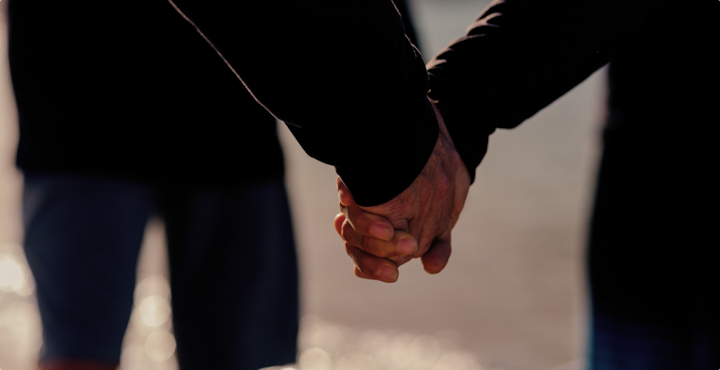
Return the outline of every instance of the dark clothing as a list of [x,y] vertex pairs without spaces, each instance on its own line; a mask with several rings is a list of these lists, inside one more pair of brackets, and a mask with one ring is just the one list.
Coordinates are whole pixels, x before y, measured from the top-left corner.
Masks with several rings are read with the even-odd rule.
[[620,53],[619,44],[645,30],[644,24],[650,13],[670,2],[662,1],[634,1],[630,2],[589,0],[585,1],[510,1],[494,1],[470,28],[467,35],[449,46],[429,63],[431,97],[437,100],[449,131],[472,177],[487,149],[487,138],[497,128],[513,128],[561,96]]
[[[717,197],[711,187],[711,169],[717,168],[717,159],[695,156],[699,152],[685,144],[674,145],[684,138],[672,138],[670,132],[657,136],[618,132],[607,128],[604,137],[604,146],[590,233],[589,266],[591,309],[590,344],[591,370],[711,370],[720,368],[720,298],[717,293],[720,288],[720,279],[717,274],[718,251],[716,219]],[[654,123],[668,127],[676,125],[671,119],[653,119]],[[707,140],[691,140],[692,145],[706,145]],[[680,153],[669,153],[667,147],[679,149]],[[645,118],[637,124],[650,123]]]
[[720,280],[715,272],[719,254],[713,222],[718,205],[712,178],[718,166],[714,130],[719,121],[720,83],[720,2],[700,0],[682,4],[686,16],[680,19],[678,3],[662,2],[536,2],[510,1],[493,3],[468,32],[468,36],[454,43],[430,63],[430,95],[437,100],[450,133],[471,173],[480,162],[487,148],[487,137],[497,128],[512,128],[553,101],[610,59],[608,123],[604,133],[604,148],[591,229],[589,259],[592,306],[590,356],[590,370],[708,370],[720,368]]
[[[44,0],[9,2],[9,54],[21,126],[18,164],[23,169],[125,174],[131,177],[173,179],[183,182],[243,183],[249,180],[278,177],[282,172],[282,160],[271,116],[252,100],[243,86],[199,34],[165,1],[148,1],[137,7],[118,7],[116,3],[78,2],[67,4]],[[198,22],[260,101],[286,122],[309,154],[334,166],[363,203],[382,203],[404,190],[420,172],[435,143],[438,129],[424,94],[427,90],[424,63],[405,35],[399,15],[388,0],[354,4],[333,1],[331,8],[320,2],[199,2],[193,4],[177,3]],[[389,148],[371,158],[345,147],[358,148],[371,141]],[[83,22],[66,22],[66,15],[83,14]],[[396,180],[378,186],[373,179],[378,176]],[[403,21],[413,40],[414,30],[407,15]],[[406,1],[396,1],[399,10],[407,11]],[[375,55],[377,60],[369,63],[364,59]]]
[[208,43],[165,1],[144,1],[136,7],[122,6],[109,2],[78,1],[69,3],[42,0],[28,1],[11,0],[9,6],[9,57],[20,122],[20,138],[17,163],[25,171],[43,171],[121,175],[127,178],[146,180],[171,180],[180,183],[231,187],[269,179],[281,179],[283,172],[283,158],[276,135],[275,119],[256,102]]
[[713,132],[719,121],[720,56],[717,51],[720,40],[720,2],[706,1],[687,4],[694,15],[680,26],[668,23],[676,16],[674,7],[664,6],[656,9],[637,32],[620,44],[609,68],[609,107],[603,154],[591,227],[589,259],[592,306],[592,341],[590,350],[594,370],[635,369],[646,370],[712,370],[720,368],[720,279],[716,273],[719,254],[716,233],[717,185],[718,151]]
[[[404,36],[397,12],[388,1],[336,2],[323,1],[299,2],[287,1],[240,3],[236,2],[179,0],[175,2],[225,57],[260,103],[276,116],[287,123],[306,151],[315,158],[334,165],[360,204],[373,205],[389,200],[407,187],[421,170],[436,140],[437,126],[425,98],[428,87],[421,58]],[[514,127],[567,91],[611,59],[619,42],[642,24],[644,18],[663,1],[646,0],[633,2],[581,1],[539,2],[509,1],[492,5],[471,28],[468,36],[454,43],[431,64],[431,96],[437,99],[459,151],[472,173],[486,150],[487,136],[497,127]],[[362,150],[369,143],[383,150]],[[364,54],[373,57],[369,62],[360,59]]]
[[[175,2],[222,54],[260,103],[277,117],[285,122],[308,154],[321,161],[334,165],[361,205],[379,204],[391,199],[410,185],[421,171],[437,140],[438,127],[431,107],[426,98],[427,76],[423,60],[404,33],[402,21],[392,2],[385,0],[359,1],[256,1],[248,2],[217,0],[200,1],[183,0]],[[365,150],[369,144],[380,150]]]
[[[316,1],[237,2],[177,0],[176,4],[201,30],[226,59],[260,103],[287,124],[308,154],[336,167],[360,204],[371,205],[385,202],[404,190],[421,171],[438,137],[435,119],[425,97],[428,87],[422,58],[406,37],[398,13],[389,1],[342,2]],[[643,20],[664,1],[645,0],[626,3],[601,1],[539,2],[508,1],[492,4],[464,36],[430,63],[430,95],[437,100],[456,145],[472,176],[486,150],[487,137],[496,127],[511,128],[559,97],[613,57],[621,41],[643,29]],[[22,66],[21,76],[31,81],[39,76],[57,79],[70,77],[42,64],[63,54],[58,48],[38,48],[32,60],[16,60],[14,39],[19,31],[38,40],[55,37],[84,40],[70,45],[66,56],[76,52],[85,57],[83,67],[92,68],[102,78],[128,80],[140,69],[143,77],[166,76],[160,69],[145,65],[122,50],[141,51],[140,55],[168,47],[163,37],[146,38],[138,48],[118,40],[95,40],[99,50],[93,53],[84,38],[93,37],[86,27],[68,30],[61,26],[54,35],[33,31],[32,20],[21,22],[12,19],[21,3],[11,5],[11,64]],[[117,33],[134,32],[141,35],[154,26],[149,18],[130,27],[125,26],[123,8],[115,12],[98,10],[97,24],[114,24]],[[50,22],[62,7],[78,6],[77,12],[87,11],[87,7],[47,2],[35,19]],[[97,58],[124,58],[130,72],[104,70]],[[171,49],[162,53],[179,56],[162,62],[187,60],[188,49]],[[211,153],[206,164],[219,166],[218,173],[228,172]],[[187,65],[172,70],[173,77],[186,76]],[[137,99],[147,104],[156,96],[148,86],[146,99]],[[116,100],[95,96],[94,103],[110,104]],[[54,109],[33,110],[52,118]],[[384,150],[360,150],[369,143]],[[257,124],[244,124],[242,130],[253,130]],[[18,98],[23,121],[23,93]],[[121,127],[131,121],[129,116],[118,123]],[[113,105],[120,116],[122,107]],[[152,2],[143,7],[161,6]]]
[[422,46],[419,41],[419,37],[417,31],[414,26],[413,19],[413,14],[407,0],[392,0],[401,16],[406,36],[409,38],[413,45],[415,45],[417,49],[421,51],[423,50]]
[[[194,187],[181,187],[174,184],[151,186],[143,182],[119,180],[111,177],[27,173],[25,177],[24,200],[25,252],[37,284],[37,296],[43,327],[43,348],[40,359],[80,359],[116,364],[120,358],[121,345],[131,314],[138,256],[147,220],[157,212],[163,216],[166,228],[169,259],[173,330],[177,344],[178,361],[181,369],[219,369],[256,370],[263,367],[295,362],[298,325],[298,272],[289,210],[283,182],[273,180],[222,192],[199,190]],[[136,335],[168,327],[164,322],[145,323],[139,319],[133,326]],[[136,307],[143,307],[145,296],[137,296]],[[140,308],[135,314],[143,316]]]

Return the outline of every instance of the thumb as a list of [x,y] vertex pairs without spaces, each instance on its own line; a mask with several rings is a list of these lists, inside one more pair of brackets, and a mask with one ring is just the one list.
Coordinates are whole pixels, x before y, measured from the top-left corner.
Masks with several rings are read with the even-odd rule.
[[421,258],[425,271],[431,274],[436,274],[443,270],[447,264],[451,254],[451,243],[449,231],[446,238],[439,238],[435,240],[430,248]]
[[337,177],[336,182],[336,186],[338,191],[338,195],[340,199],[340,203],[344,206],[349,206],[355,204],[352,194],[343,181],[340,177]]

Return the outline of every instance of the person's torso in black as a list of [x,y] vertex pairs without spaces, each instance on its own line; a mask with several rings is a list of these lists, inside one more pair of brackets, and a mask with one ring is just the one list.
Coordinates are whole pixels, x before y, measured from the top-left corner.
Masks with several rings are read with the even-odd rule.
[[264,178],[281,178],[283,171],[283,159],[276,133],[275,119],[256,102],[208,43],[165,1],[152,0],[131,6],[110,2],[77,1],[69,3],[43,0],[15,1],[9,3],[10,34],[9,53],[13,83],[19,110],[20,138],[17,161],[22,170],[97,173],[127,176],[144,180],[177,181],[185,183],[210,183],[241,184]]

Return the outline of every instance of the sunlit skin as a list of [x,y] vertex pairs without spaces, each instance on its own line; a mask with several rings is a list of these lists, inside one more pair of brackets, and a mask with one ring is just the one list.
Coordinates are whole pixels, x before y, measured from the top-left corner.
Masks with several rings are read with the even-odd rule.
[[341,180],[337,179],[338,194],[342,211],[334,220],[335,229],[345,242],[346,251],[355,263],[354,272],[358,277],[389,282],[397,281],[399,274],[398,267],[413,258],[421,258],[425,270],[432,274],[440,272],[446,265],[451,253],[451,231],[457,221],[465,203],[470,183],[469,174],[456,150],[438,110],[432,104],[441,130],[433,152],[421,173],[405,191],[391,200],[381,205],[370,207],[363,207],[356,204],[350,191]]

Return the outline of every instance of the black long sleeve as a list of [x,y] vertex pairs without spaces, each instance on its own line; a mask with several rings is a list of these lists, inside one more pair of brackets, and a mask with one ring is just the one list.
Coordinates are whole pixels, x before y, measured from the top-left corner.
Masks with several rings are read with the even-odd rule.
[[513,128],[567,92],[611,59],[619,42],[635,32],[641,31],[644,17],[662,1],[633,1],[629,2],[597,0],[542,1],[538,0],[494,1],[469,28],[466,36],[458,39],[428,63],[431,90],[429,95],[436,100],[452,138],[473,179],[475,171],[487,149],[488,136],[497,128]]
[[[367,206],[385,203],[410,185],[421,171],[437,140],[438,126],[427,98],[427,73],[421,57],[404,34],[401,18],[390,0],[339,1],[333,0],[297,1],[208,1],[176,0],[175,4],[196,26],[223,56],[258,102],[279,119],[286,122],[306,152],[316,159],[335,166],[338,173],[352,191],[357,202]],[[372,56],[372,60],[364,60],[363,56]]]

